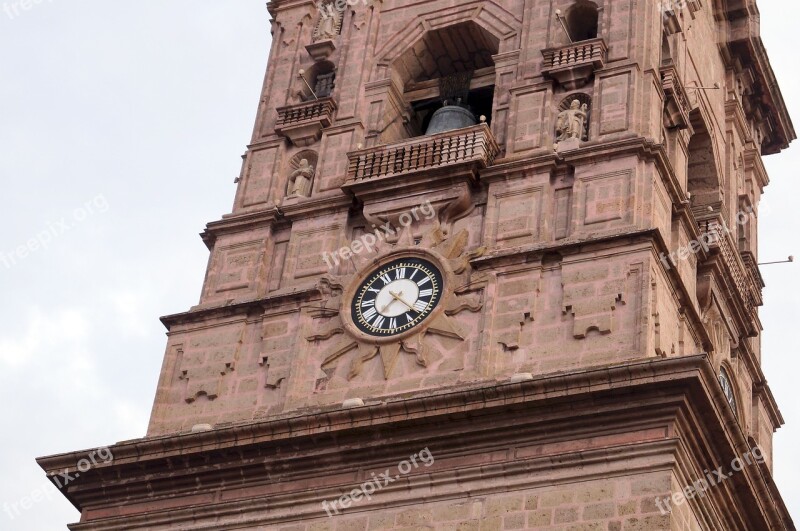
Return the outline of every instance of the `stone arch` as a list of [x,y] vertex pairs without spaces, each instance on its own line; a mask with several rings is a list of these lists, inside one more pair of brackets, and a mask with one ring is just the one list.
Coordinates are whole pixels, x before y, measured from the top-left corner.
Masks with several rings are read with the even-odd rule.
[[669,36],[665,31],[662,35],[661,58],[661,65],[664,66],[674,64],[673,57],[672,47]]
[[[318,98],[330,97],[335,87],[336,65],[328,60],[318,60],[302,74]],[[310,89],[302,80],[298,80],[298,93],[303,101],[314,99]]]
[[[384,140],[393,141],[428,133],[432,118],[442,107],[453,106],[466,110],[464,121],[477,123],[477,116],[485,116],[491,124],[496,78],[494,57],[499,53],[500,40],[471,19],[429,30],[391,62],[391,85],[398,96],[397,107],[403,107],[406,117],[403,127],[391,130],[384,136]],[[434,127],[434,131],[442,130]]]
[[723,179],[715,139],[701,108],[697,108],[690,113],[691,126],[694,132],[690,139],[688,149],[687,189],[691,196],[691,203],[693,207],[711,207],[716,210],[720,205],[723,199]]
[[422,39],[427,32],[438,30],[465,22],[471,21],[490,35],[496,40],[499,52],[511,51],[519,48],[519,32],[522,22],[509,12],[494,3],[487,3],[477,10],[474,4],[460,4],[451,9],[421,14],[413,18],[376,52],[376,66],[371,77],[374,80],[388,78],[390,65],[416,43]]
[[576,42],[597,38],[599,33],[599,16],[600,10],[596,3],[589,0],[577,0],[569,7],[565,13],[564,19],[572,40]]
[[[426,129],[426,123],[435,111],[435,105],[421,112],[418,105],[413,104],[426,97],[409,100],[405,97],[410,73],[396,68],[398,59],[425,41],[426,34],[445,31],[458,26],[468,25],[484,36],[486,41],[490,43],[491,53],[481,59],[489,59],[494,67],[494,55],[519,50],[521,20],[495,3],[457,3],[452,8],[423,12],[409,18],[406,24],[393,33],[384,43],[378,45],[375,65],[370,74],[370,87],[367,91],[367,96],[376,111],[368,124],[367,144],[389,143],[423,134]],[[490,111],[494,104],[493,88],[496,83],[497,76],[495,70],[482,72],[484,85],[491,86],[491,94],[480,94],[481,103],[472,110],[477,112],[476,118],[484,113],[491,122],[491,112],[483,112],[482,108],[488,106]]]
[[316,166],[318,162],[318,154],[316,151],[309,149],[305,149],[293,155],[289,162],[290,171],[294,170],[298,168],[302,159],[306,159],[311,165]]

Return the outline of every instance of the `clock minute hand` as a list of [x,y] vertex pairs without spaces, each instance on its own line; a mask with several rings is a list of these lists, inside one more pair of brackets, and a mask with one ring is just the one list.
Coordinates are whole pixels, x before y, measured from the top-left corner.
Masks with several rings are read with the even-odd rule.
[[387,309],[388,309],[395,300],[399,300],[403,303],[402,299],[397,298],[401,296],[402,296],[403,292],[402,291],[397,295],[395,295],[390,289],[390,293],[394,299],[385,304],[381,310],[381,313],[385,313]]
[[408,307],[408,308],[413,311],[417,311],[416,310],[413,306],[408,303],[401,297],[403,293],[402,294],[402,290],[399,294],[395,294],[394,292],[390,291],[390,293],[394,299],[399,301]]

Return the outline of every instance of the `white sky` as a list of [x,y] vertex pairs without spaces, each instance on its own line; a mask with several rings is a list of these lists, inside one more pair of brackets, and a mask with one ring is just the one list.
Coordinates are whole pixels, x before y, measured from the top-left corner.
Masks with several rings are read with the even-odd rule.
[[[0,1],[0,259],[0,414],[0,529],[32,531],[63,528],[79,516],[60,494],[38,502],[11,521],[2,504],[14,505],[47,483],[34,458],[139,437],[145,432],[166,342],[158,316],[187,310],[198,299],[208,254],[197,233],[209,222],[230,211],[242,154],[250,137],[269,46],[268,16],[262,0],[186,0],[119,2],[92,0],[41,0],[14,16],[14,0]],[[766,266],[764,368],[788,424],[776,434],[776,478],[796,519],[800,515],[800,457],[793,450],[800,442],[800,404],[794,392],[797,348],[793,336],[798,308],[798,265]],[[800,146],[766,160],[773,181],[767,192],[772,212],[762,218],[762,261],[800,253],[797,207]],[[792,114],[800,127],[800,79],[796,65],[796,21],[800,19],[800,2],[761,0],[763,36]],[[27,257],[10,256],[15,248],[47,230],[53,235],[46,249],[33,249]]]

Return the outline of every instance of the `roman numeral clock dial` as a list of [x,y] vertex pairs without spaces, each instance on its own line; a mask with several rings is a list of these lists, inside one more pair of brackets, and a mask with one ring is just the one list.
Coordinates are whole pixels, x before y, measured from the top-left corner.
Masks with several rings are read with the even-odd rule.
[[397,259],[371,272],[357,288],[351,307],[351,314],[356,327],[365,334],[376,337],[391,337],[407,331],[421,324],[439,304],[442,296],[443,274],[434,264],[424,259],[414,257]]

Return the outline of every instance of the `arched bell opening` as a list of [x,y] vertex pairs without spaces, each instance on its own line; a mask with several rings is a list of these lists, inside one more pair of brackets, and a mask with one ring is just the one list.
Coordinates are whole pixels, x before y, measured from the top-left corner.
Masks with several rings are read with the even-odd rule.
[[666,33],[662,33],[661,59],[661,66],[668,66],[673,64],[673,57],[672,50],[670,42],[669,37]]
[[565,12],[565,22],[571,38],[573,42],[577,42],[587,40],[598,38],[599,14],[599,10],[597,5],[593,2],[585,0],[578,0]]
[[308,101],[320,98],[330,97],[335,87],[336,68],[334,63],[327,60],[321,60],[314,63],[308,70],[302,71],[300,75],[306,80],[299,80],[298,87],[299,94],[302,101]]
[[[498,53],[499,40],[473,21],[469,21],[425,33],[423,37],[393,62],[393,78],[402,91],[406,114],[403,128],[394,130],[394,136],[416,137],[477,124],[484,115],[488,124],[491,120],[495,81],[495,67],[493,56]],[[384,136],[385,141],[397,141],[403,138],[388,138]]]
[[718,211],[723,205],[723,182],[717,165],[712,138],[706,126],[705,121],[699,111],[695,110],[691,114],[692,127],[694,131],[688,147],[688,191],[691,197],[692,208],[705,209],[710,208],[714,211]]

